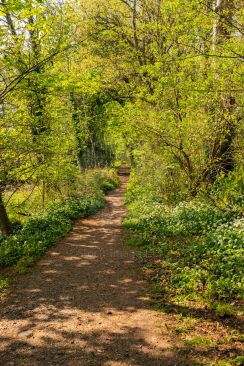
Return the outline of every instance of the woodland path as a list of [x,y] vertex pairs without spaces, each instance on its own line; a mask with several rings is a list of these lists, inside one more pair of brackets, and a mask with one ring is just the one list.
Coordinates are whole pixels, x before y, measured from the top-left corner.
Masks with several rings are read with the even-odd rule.
[[71,233],[47,253],[45,257],[32,268],[31,273],[19,277],[12,286],[11,291],[0,305],[0,366],[57,366],[93,365],[98,366],[145,366],[185,365],[174,354],[162,316],[152,309],[149,299],[145,296],[146,286],[139,271],[134,254],[121,244],[122,233],[121,220],[125,212],[123,200],[127,177],[122,177],[122,185],[108,195],[106,207],[93,216],[76,222]]

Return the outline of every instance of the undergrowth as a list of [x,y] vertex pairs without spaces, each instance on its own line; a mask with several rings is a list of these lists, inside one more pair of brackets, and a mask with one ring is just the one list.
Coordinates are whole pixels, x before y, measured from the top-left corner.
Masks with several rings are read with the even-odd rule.
[[144,272],[153,280],[153,296],[162,296],[166,298],[194,300],[199,300],[213,307],[222,316],[230,314],[230,307],[225,304],[242,299],[244,286],[243,273],[244,243],[244,221],[241,216],[229,211],[221,210],[208,202],[200,198],[181,202],[173,206],[166,205],[162,202],[150,198],[151,194],[143,187],[143,195],[132,178],[127,195],[128,214],[124,221],[127,232],[126,240],[127,244],[139,247]]
[[98,209],[104,205],[104,193],[118,186],[118,178],[114,172],[106,169],[96,169],[98,170],[89,171],[82,175],[80,182],[72,196],[64,198],[50,205],[41,213],[31,216],[24,222],[22,227],[5,240],[2,239],[0,245],[0,267],[6,267],[16,264],[16,270],[23,273],[32,261],[41,257],[49,247],[53,245],[70,231],[72,224],[75,219],[81,218],[94,213]]

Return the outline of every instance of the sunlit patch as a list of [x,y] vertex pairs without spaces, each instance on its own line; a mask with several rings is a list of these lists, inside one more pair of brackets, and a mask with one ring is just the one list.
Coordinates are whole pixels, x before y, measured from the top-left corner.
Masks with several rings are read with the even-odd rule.
[[80,259],[80,257],[72,256],[68,256],[70,257],[63,257],[63,260],[68,261],[79,261]]
[[41,289],[25,289],[25,292],[33,293],[37,293],[41,292]]
[[51,252],[50,255],[53,256],[59,256],[61,254],[58,252]]
[[125,278],[127,279],[120,280],[119,283],[125,283],[125,284],[133,282],[133,280],[129,278]]
[[48,269],[48,270],[43,271],[43,273],[48,274],[55,274],[60,273],[60,271],[52,269]]

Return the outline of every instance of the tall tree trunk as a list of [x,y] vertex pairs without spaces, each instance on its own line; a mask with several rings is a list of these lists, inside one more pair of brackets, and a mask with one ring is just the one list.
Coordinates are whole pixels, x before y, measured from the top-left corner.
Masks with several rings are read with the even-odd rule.
[[218,16],[215,22],[214,21],[213,32],[213,49],[215,50],[218,44],[224,43],[226,39],[230,38],[231,34],[232,18],[233,20],[234,11],[235,7],[234,6],[234,0],[215,0],[214,3],[213,9],[217,16]]
[[[217,105],[216,116],[214,123],[216,127],[216,134],[212,146],[209,150],[208,160],[209,160],[208,166],[204,170],[202,176],[202,180],[211,183],[215,182],[219,173],[221,172],[227,174],[234,169],[233,145],[233,141],[235,137],[236,129],[236,125],[234,113],[235,111],[235,99],[229,92],[220,92]],[[212,48],[214,53],[221,54],[223,51],[225,44],[231,36],[232,31],[232,27],[231,27],[234,14],[234,0],[215,0],[214,3],[213,10],[216,14],[216,19],[213,26],[213,43]],[[215,75],[217,81],[220,77],[218,69],[213,65],[215,69]]]
[[[212,158],[217,162],[219,169],[212,170],[210,176],[210,181],[215,181],[219,170],[224,172],[226,174],[234,169],[233,150],[233,142],[235,135],[235,120],[234,116],[235,106],[235,98],[226,92],[225,94],[220,95],[219,108],[219,113],[223,116],[220,125],[220,132],[219,130],[212,151]],[[234,0],[216,0],[215,8],[214,9],[218,16],[218,18],[214,25],[214,40],[213,49],[219,45],[224,45],[226,41],[230,38],[232,30],[232,23],[234,12]]]
[[76,153],[78,165],[81,171],[84,167],[84,145],[82,139],[81,141],[80,132],[80,107],[77,99],[73,90],[70,93],[70,100],[73,108],[72,113],[72,118],[75,132],[76,146]]
[[2,197],[2,193],[0,191],[0,225],[3,236],[6,237],[9,235],[11,230],[11,226],[7,213]]

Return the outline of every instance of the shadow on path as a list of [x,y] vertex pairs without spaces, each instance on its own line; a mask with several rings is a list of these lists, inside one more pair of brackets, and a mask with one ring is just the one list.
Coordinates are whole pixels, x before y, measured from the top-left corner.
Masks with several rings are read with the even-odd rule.
[[136,269],[137,264],[133,254],[121,246],[121,220],[125,212],[122,196],[125,190],[126,177],[122,177],[122,186],[107,196],[107,204],[105,208],[92,217],[76,222],[72,232],[54,248],[50,250],[44,258],[33,267],[32,272],[20,278],[12,287],[12,291],[0,306],[0,366],[17,366],[78,365],[111,366],[128,365],[153,366],[176,365],[193,365],[190,360],[182,359],[172,346],[165,325],[160,321],[160,316],[151,309],[149,301],[145,296],[145,285]]

